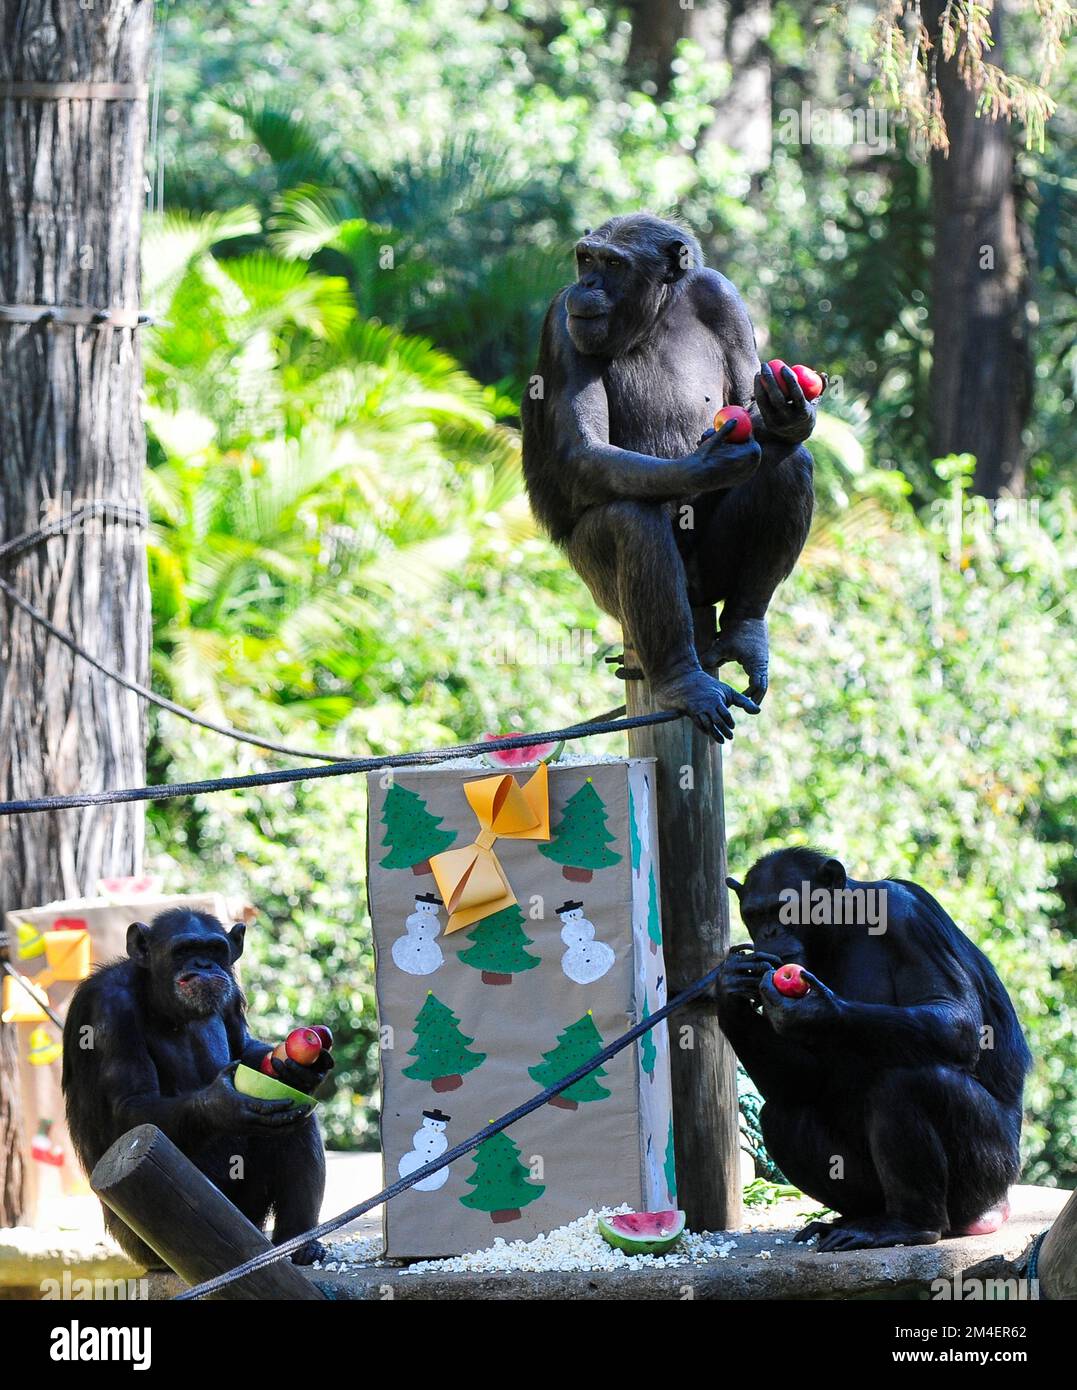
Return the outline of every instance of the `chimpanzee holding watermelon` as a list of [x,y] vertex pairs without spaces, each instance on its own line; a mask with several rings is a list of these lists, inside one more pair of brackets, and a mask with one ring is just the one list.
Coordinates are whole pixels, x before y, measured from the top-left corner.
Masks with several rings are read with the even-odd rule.
[[[1018,1175],[1023,1083],[1031,1058],[1010,1000],[991,964],[926,890],[903,880],[854,883],[839,861],[805,848],[770,853],[751,868],[743,884],[729,878],[754,946],[731,951],[717,980],[716,997],[720,1025],[766,1102],[759,1117],[767,1150],[794,1184],[841,1215],[833,1223],[811,1222],[796,1239],[819,1235],[819,1249],[834,1250],[933,1243],[945,1236],[988,1233],[1008,1217],[1007,1191]],[[859,889],[885,893],[884,927],[822,921],[790,920],[794,901],[814,900],[819,888],[832,896]],[[780,971],[792,962],[803,971]]]

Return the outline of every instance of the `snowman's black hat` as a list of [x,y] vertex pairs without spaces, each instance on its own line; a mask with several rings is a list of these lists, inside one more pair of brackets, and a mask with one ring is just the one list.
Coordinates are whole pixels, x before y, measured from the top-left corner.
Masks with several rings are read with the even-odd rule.
[[422,1113],[423,1117],[432,1119],[438,1122],[449,1122],[451,1117],[445,1114],[439,1109],[435,1108],[434,1110],[424,1110]]
[[425,902],[434,903],[439,905],[443,905],[443,900],[433,893],[427,893],[416,895],[415,901],[420,902]]
[[582,909],[584,905],[581,901],[568,900],[554,910],[559,914],[571,910]]

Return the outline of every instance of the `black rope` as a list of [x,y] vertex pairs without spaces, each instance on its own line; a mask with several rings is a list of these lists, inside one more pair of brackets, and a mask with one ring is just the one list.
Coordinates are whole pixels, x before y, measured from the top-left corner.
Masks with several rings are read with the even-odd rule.
[[290,1254],[308,1242],[333,1233],[384,1202],[388,1202],[420,1181],[439,1171],[542,1106],[610,1059],[678,1009],[702,993],[714,982],[721,967],[717,966],[647,1018],[634,1026],[564,1078],[485,1127],[438,1158],[398,1180],[377,1194],[333,1218],[266,1251],[236,1267],[177,1295],[173,1301],[188,1301],[210,1294]]
[[191,723],[229,738],[274,752],[326,762],[345,762],[344,757],[323,752],[297,749],[281,743],[251,735],[233,727],[209,720],[153,691],[103,663],[84,648],[68,633],[59,628],[43,613],[17,592],[9,582],[0,576],[0,590],[17,606],[71,651],[102,674],[153,705],[181,717]]
[[33,1001],[35,1005],[43,1010],[55,1025],[62,1030],[64,1026],[63,1021],[47,1002],[43,1003],[38,998],[24,977],[5,959],[0,959],[0,966],[24,991]]
[[0,543],[0,558],[11,560],[44,541],[68,532],[77,524],[88,518],[97,516],[110,517],[118,523],[136,528],[145,528],[148,519],[143,509],[127,501],[107,499],[89,499],[70,511],[32,531]]
[[492,743],[483,741],[415,752],[341,760],[327,766],[295,768],[192,782],[154,785],[109,791],[0,802],[0,817],[142,801],[157,801],[223,791],[292,783],[361,773],[380,769],[431,765],[457,758],[482,756],[493,748],[514,749],[611,733],[677,720],[684,717],[677,711],[660,711],[655,713],[579,724],[552,731],[515,735]]
[[[211,721],[128,678],[99,660],[79,644],[72,635],[58,628],[51,620],[0,577],[0,589],[35,622],[99,672],[148,702],[197,726],[237,741],[289,756],[330,763],[345,763],[350,756],[302,749],[246,733],[232,726]],[[84,503],[50,523],[0,544],[0,560],[15,557],[36,545],[70,529],[72,525],[87,516],[113,513],[117,520],[144,526],[146,515],[132,504],[103,500]],[[620,717],[626,711],[623,705],[581,723],[597,725]],[[505,747],[522,746],[504,742]]]

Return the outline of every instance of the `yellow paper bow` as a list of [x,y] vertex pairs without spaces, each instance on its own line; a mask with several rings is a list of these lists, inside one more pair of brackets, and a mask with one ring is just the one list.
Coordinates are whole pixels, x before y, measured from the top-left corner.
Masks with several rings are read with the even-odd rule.
[[550,840],[548,766],[543,762],[522,788],[511,773],[487,777],[464,784],[465,794],[481,826],[474,842],[465,848],[448,850],[430,857],[430,867],[450,914],[446,936],[518,902],[492,847],[498,838]]

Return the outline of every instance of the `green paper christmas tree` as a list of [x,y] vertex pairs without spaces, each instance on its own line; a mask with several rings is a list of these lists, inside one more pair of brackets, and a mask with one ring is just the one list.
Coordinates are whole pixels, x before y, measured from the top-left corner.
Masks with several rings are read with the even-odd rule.
[[654,871],[652,867],[649,873],[649,892],[647,925],[651,954],[657,954],[658,949],[662,944],[661,919],[659,909]]
[[[641,1065],[644,1072],[653,1080],[654,1073],[657,1056],[657,1050],[653,1036],[653,1029],[642,1035],[640,1040],[641,1052]],[[646,1021],[650,1016],[650,1012],[646,995],[642,1015],[642,1021]]]
[[607,829],[605,805],[593,785],[590,777],[566,803],[561,819],[548,843],[539,846],[539,853],[562,866],[563,876],[570,881],[589,882],[594,870],[609,867],[620,862],[621,856],[607,848],[617,838]]
[[540,957],[528,954],[525,948],[534,943],[526,935],[523,929],[525,919],[518,905],[512,904],[477,923],[466,939],[474,944],[458,956],[463,963],[481,971],[483,983],[498,985],[511,983],[513,974],[529,970],[540,964]]
[[[557,1047],[543,1054],[544,1062],[529,1068],[529,1075],[543,1088],[549,1087],[562,1079],[602,1049],[603,1041],[590,1011],[558,1035]],[[608,1098],[611,1092],[599,1084],[599,1079],[607,1075],[606,1070],[601,1067],[582,1078],[549,1102],[553,1106],[575,1110],[579,1104]]]
[[677,1198],[677,1187],[675,1165],[675,1155],[673,1121],[670,1117],[664,1167],[664,1172],[670,1200],[675,1205]]
[[642,856],[642,846],[637,827],[635,801],[630,790],[629,798],[630,859],[633,872],[638,873],[640,868]]
[[459,1026],[459,1021],[450,1009],[429,991],[415,1021],[416,1044],[407,1054],[417,1059],[411,1066],[404,1068],[402,1074],[411,1079],[430,1082],[434,1091],[443,1092],[457,1089],[462,1083],[463,1075],[477,1067],[485,1060],[486,1054],[468,1051],[473,1039],[464,1035]]
[[475,1170],[467,1181],[475,1190],[461,1197],[460,1202],[469,1208],[489,1212],[494,1223],[499,1224],[518,1219],[522,1208],[543,1195],[545,1185],[530,1181],[528,1169],[520,1162],[520,1151],[503,1131],[479,1144],[475,1154]]
[[455,832],[439,829],[442,819],[429,812],[423,799],[416,793],[394,783],[386,793],[381,820],[385,830],[382,846],[389,851],[380,862],[381,867],[389,869],[411,869],[416,876],[430,872],[429,857],[451,847],[457,837]]

